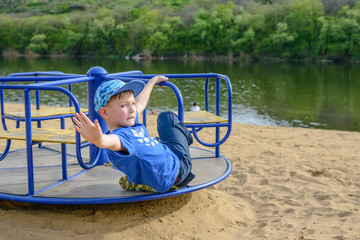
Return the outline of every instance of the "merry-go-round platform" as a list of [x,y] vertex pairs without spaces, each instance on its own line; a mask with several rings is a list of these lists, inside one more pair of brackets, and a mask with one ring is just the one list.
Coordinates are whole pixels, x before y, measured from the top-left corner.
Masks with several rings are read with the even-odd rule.
[[19,150],[10,152],[5,160],[1,163],[0,172],[0,198],[5,200],[25,202],[67,204],[97,204],[142,201],[173,196],[199,190],[215,184],[223,180],[231,171],[231,164],[227,159],[221,156],[217,158],[214,157],[214,153],[198,148],[190,148],[193,166],[193,172],[196,176],[189,186],[185,188],[164,193],[151,193],[136,191],[126,191],[122,189],[118,183],[121,176],[123,176],[122,172],[113,168],[110,164],[106,164],[89,169],[84,169],[80,167],[74,154],[75,151],[69,151],[68,164],[68,178],[66,181],[62,180],[61,152],[53,145],[41,148],[34,147],[33,151],[34,163],[34,179],[35,191],[33,195],[28,196],[26,150]]
[[[214,73],[200,74],[168,74],[169,81],[160,84],[172,88],[178,103],[178,116],[192,133],[195,139],[202,145],[215,148],[215,152],[191,146],[190,150],[193,166],[192,172],[197,176],[187,187],[162,193],[152,193],[137,191],[124,191],[119,184],[119,180],[123,173],[112,166],[107,160],[103,158],[102,151],[92,144],[85,142],[75,130],[67,130],[64,123],[65,119],[74,117],[74,113],[82,111],[76,98],[72,93],[72,85],[82,82],[88,82],[88,105],[87,114],[91,120],[98,119],[103,129],[107,130],[101,118],[94,112],[93,96],[96,89],[103,81],[118,79],[125,81],[140,80],[146,82],[155,75],[145,75],[139,71],[124,72],[109,74],[102,67],[92,67],[86,75],[68,74],[56,71],[48,72],[37,72],[17,73],[4,77],[0,77],[1,118],[3,129],[0,133],[0,141],[6,141],[6,145],[0,156],[0,200],[49,204],[104,204],[141,201],[169,197],[199,190],[213,185],[223,180],[231,173],[232,167],[231,163],[227,158],[220,154],[220,145],[226,141],[230,135],[232,122],[232,93],[230,81],[226,76]],[[170,79],[205,79],[204,95],[205,101],[205,110],[197,113],[185,112],[181,93]],[[40,94],[42,90],[59,92],[69,99],[69,107],[55,108],[51,111],[42,111],[40,104]],[[24,112],[13,112],[5,107],[4,91],[10,91],[14,89],[24,91]],[[226,118],[221,114],[220,89],[220,81],[226,82],[227,94]],[[202,141],[198,134],[203,128],[215,128],[214,142],[210,143]],[[215,105],[215,113],[211,113],[209,109],[209,86],[211,81],[215,83],[216,94]],[[61,127],[57,129],[42,128],[41,122],[53,119],[60,119]],[[13,140],[22,140],[26,142],[26,149],[10,151],[10,147]],[[35,92],[36,111],[31,108],[32,102],[30,92]],[[8,129],[6,121],[16,121],[16,128]],[[146,126],[146,114],[143,114],[143,122]],[[226,130],[224,134],[220,134],[221,127]]]

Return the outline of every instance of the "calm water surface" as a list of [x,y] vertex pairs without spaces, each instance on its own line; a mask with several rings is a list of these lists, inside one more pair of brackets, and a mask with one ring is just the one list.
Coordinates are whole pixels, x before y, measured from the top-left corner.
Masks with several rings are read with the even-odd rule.
[[[269,64],[251,63],[188,62],[178,61],[167,61],[145,62],[93,59],[62,59],[52,58],[30,59],[0,59],[0,76],[5,76],[11,73],[33,71],[61,71],[67,73],[85,74],[92,66],[101,66],[110,73],[133,70],[140,70],[146,74],[197,73],[206,73],[213,72],[227,75],[231,80],[233,92],[233,113],[235,122],[264,125],[301,127],[359,131],[360,117],[360,97],[358,93],[360,89],[360,69],[358,65],[340,64],[304,64],[273,63]],[[200,106],[204,106],[204,97],[203,92],[204,82],[190,79],[174,80],[183,95],[185,108],[190,107],[195,100]],[[169,110],[176,110],[177,103],[171,91],[166,88],[155,88],[150,100],[148,111],[155,107],[158,111]],[[49,92],[42,95],[42,103],[52,105],[67,105],[61,94],[53,94]],[[73,90],[83,108],[87,106],[87,99],[86,84],[81,84]],[[22,93],[17,91],[6,92],[6,100],[10,102],[23,102]],[[225,90],[222,94],[226,97]],[[224,110],[221,114],[227,114]],[[226,102],[222,105],[226,106]]]

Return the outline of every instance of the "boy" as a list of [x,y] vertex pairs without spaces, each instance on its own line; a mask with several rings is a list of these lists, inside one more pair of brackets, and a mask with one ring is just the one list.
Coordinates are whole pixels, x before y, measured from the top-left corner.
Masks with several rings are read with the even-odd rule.
[[190,133],[185,126],[173,112],[164,112],[159,115],[157,120],[159,139],[152,139],[144,125],[135,122],[136,117],[145,110],[152,90],[155,85],[168,79],[163,76],[155,76],[146,85],[141,81],[132,81],[126,84],[119,80],[113,80],[104,82],[96,91],[94,100],[96,112],[108,123],[109,132],[103,135],[100,125],[96,119],[94,123],[83,113],[77,114],[74,119],[76,130],[88,141],[105,150],[112,164],[126,175],[120,178],[120,183],[121,187],[127,190],[140,190],[154,192],[165,192],[173,188],[180,188],[185,186],[196,176],[191,171],[192,165],[188,146],[192,144],[193,139]]

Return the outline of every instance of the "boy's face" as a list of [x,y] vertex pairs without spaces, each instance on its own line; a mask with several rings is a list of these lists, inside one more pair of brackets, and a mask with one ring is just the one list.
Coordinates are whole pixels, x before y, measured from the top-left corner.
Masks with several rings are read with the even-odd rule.
[[136,112],[136,102],[133,93],[128,93],[119,98],[111,99],[105,107],[106,111],[106,117],[105,119],[109,126],[110,131],[112,131],[117,128],[122,127],[129,127],[134,125],[135,124]]

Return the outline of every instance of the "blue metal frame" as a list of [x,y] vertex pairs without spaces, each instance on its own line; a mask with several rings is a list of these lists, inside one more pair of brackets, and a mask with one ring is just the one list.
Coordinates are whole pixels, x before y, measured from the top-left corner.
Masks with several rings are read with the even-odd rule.
[[[210,123],[198,124],[186,124],[187,127],[192,129],[192,132],[196,140],[201,144],[207,147],[215,147],[215,156],[218,157],[220,156],[220,145],[226,141],[230,135],[232,126],[232,90],[231,83],[228,77],[224,75],[213,73],[203,73],[199,74],[167,74],[163,75],[171,79],[206,79],[205,84],[204,92],[205,100],[205,110],[209,112],[209,89],[210,79],[215,79],[216,89],[216,115],[220,116],[221,112],[220,85],[222,79],[225,83],[227,88],[228,98],[228,108],[227,110],[228,114],[226,123],[216,123],[208,124]],[[175,94],[177,98],[178,102],[178,116],[181,121],[184,121],[184,108],[182,99],[181,94],[177,87],[173,84],[169,85],[170,82],[163,82],[161,85],[167,86],[171,88]],[[214,143],[208,143],[201,140],[197,133],[203,128],[209,128],[207,127],[215,128],[216,130]],[[118,78],[124,81],[130,81],[136,79],[146,81],[145,79],[150,79],[157,75],[142,75],[138,76],[119,76]],[[220,138],[220,127],[227,127],[227,132],[221,140]],[[146,115],[144,121],[146,124]]]
[[[30,198],[35,194],[34,189],[34,185],[33,156],[32,147],[35,143],[32,140],[32,136],[31,121],[38,121],[38,127],[41,127],[41,121],[59,118],[61,119],[61,128],[64,128],[64,118],[74,116],[74,114],[37,118],[31,118],[31,105],[30,92],[35,90],[36,102],[36,108],[40,109],[40,91],[43,90],[61,92],[69,97],[69,106],[73,106],[76,112],[80,112],[80,108],[76,98],[72,93],[72,89],[71,85],[75,83],[88,82],[88,102],[89,118],[92,120],[98,119],[103,130],[107,132],[107,127],[106,123],[95,111],[93,98],[95,91],[102,82],[114,79],[120,79],[127,82],[136,79],[146,82],[156,75],[146,75],[139,71],[132,71],[108,74],[106,70],[100,67],[94,67],[88,70],[87,75],[71,74],[67,74],[57,71],[16,73],[12,74],[7,77],[0,77],[0,81],[1,119],[3,124],[4,130],[7,130],[5,119],[17,120],[17,128],[19,125],[20,121],[24,121],[26,130],[26,145],[28,177],[28,197],[0,194],[0,199],[28,202],[51,203],[55,200],[44,198]],[[215,147],[215,157],[220,157],[220,145],[226,141],[230,135],[232,123],[232,92],[230,80],[226,76],[214,73],[209,73],[205,74],[164,74],[170,79],[192,78],[193,79],[206,79],[204,97],[205,95],[205,109],[209,112],[209,89],[210,79],[215,79],[216,89],[216,115],[220,116],[221,112],[220,106],[220,84],[222,80],[225,81],[228,92],[228,121],[225,123],[203,124],[186,124],[187,127],[192,129],[195,139],[204,146],[211,147]],[[146,200],[172,196],[198,190],[212,185],[226,178],[231,172],[231,163],[225,158],[228,165],[228,170],[222,177],[211,182],[194,187],[179,190],[161,194],[145,195],[140,197],[136,197],[116,199],[108,199],[104,198],[96,199],[58,199],[54,202],[58,204],[81,204],[123,202]],[[81,144],[80,139],[80,134],[76,132],[76,155],[79,165],[85,169],[90,169],[97,165],[101,165],[108,161],[103,155],[101,150],[92,144]],[[4,115],[4,98],[3,89],[20,89],[24,91],[24,100],[25,118],[19,118]],[[159,85],[168,86],[174,93],[178,102],[178,116],[181,121],[184,121],[184,107],[182,95],[177,87],[169,81],[160,83]],[[216,130],[215,143],[206,143],[199,138],[197,132],[206,127],[215,127]],[[62,144],[62,180],[65,181],[69,178],[67,174],[66,144]],[[84,163],[81,154],[81,149],[90,145],[90,163]],[[4,151],[0,156],[0,161],[5,158],[10,148],[11,140],[8,140]],[[4,85],[9,82],[33,82],[35,83],[24,85]],[[224,137],[220,139],[220,127],[227,127],[227,131]],[[146,126],[146,114],[143,114],[143,122]],[[69,90],[58,86],[69,85]]]

